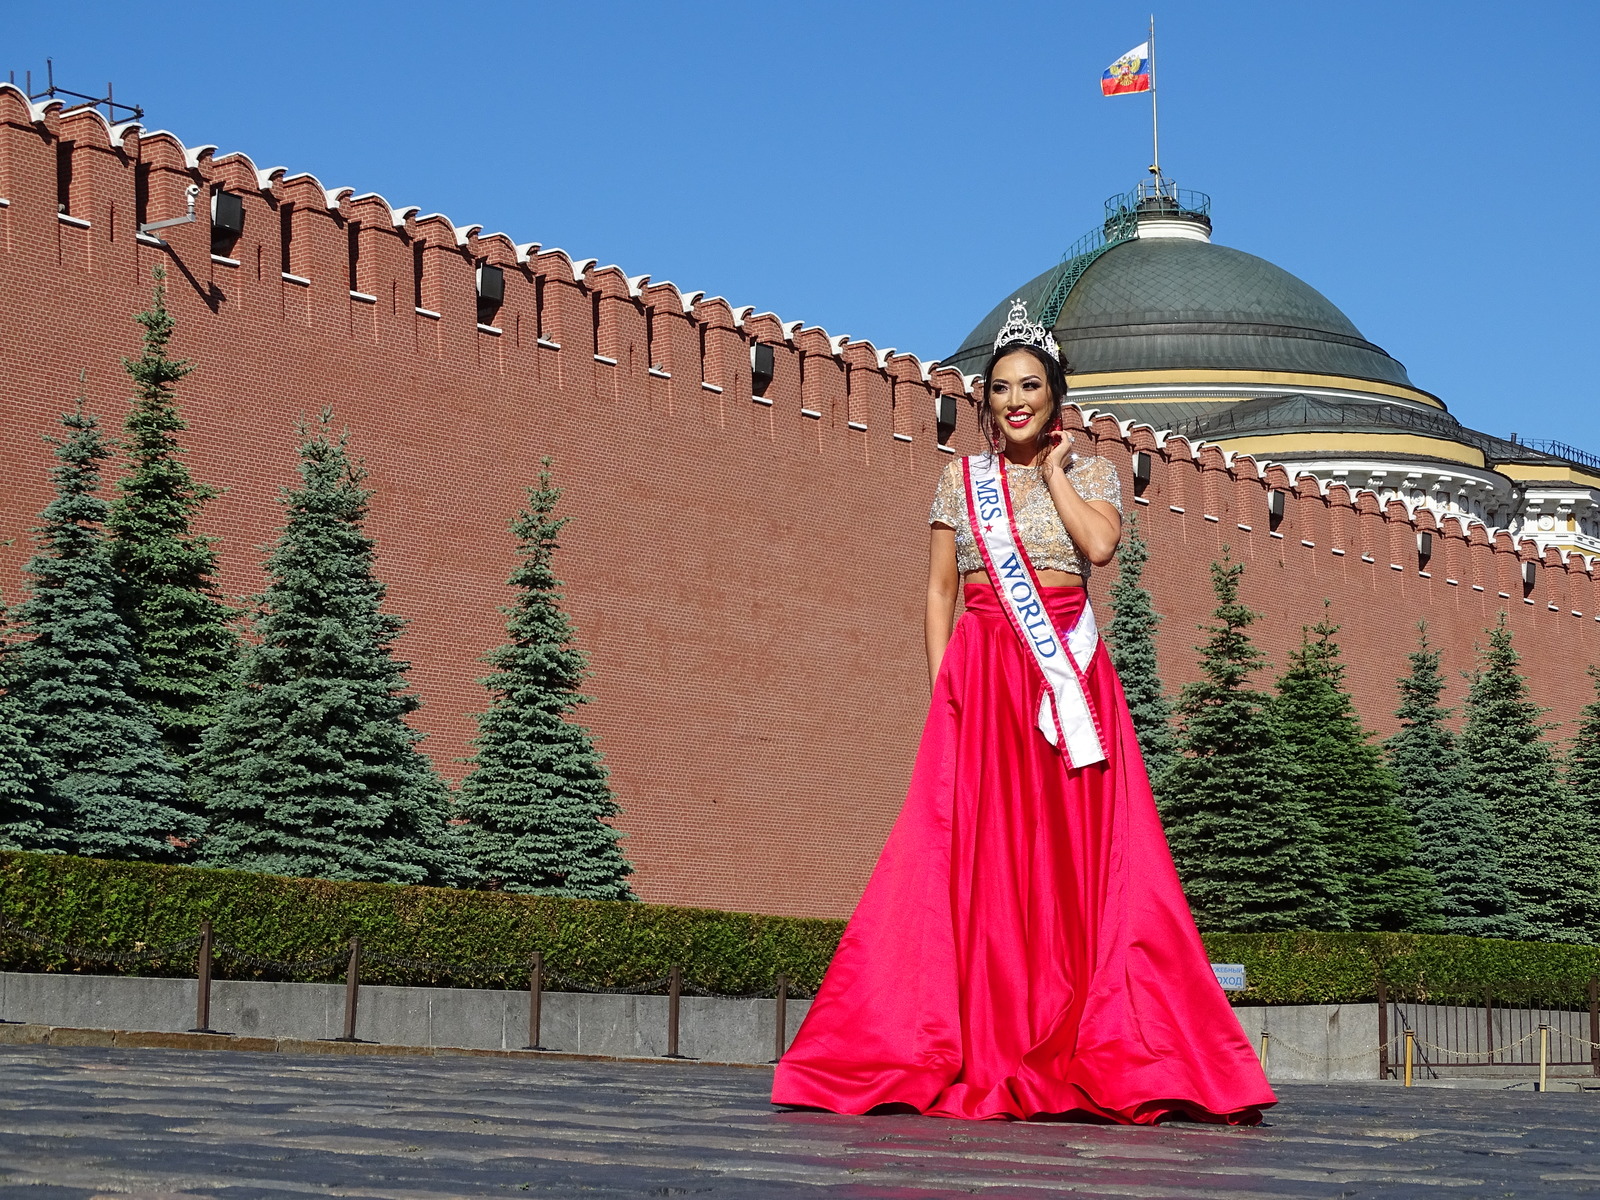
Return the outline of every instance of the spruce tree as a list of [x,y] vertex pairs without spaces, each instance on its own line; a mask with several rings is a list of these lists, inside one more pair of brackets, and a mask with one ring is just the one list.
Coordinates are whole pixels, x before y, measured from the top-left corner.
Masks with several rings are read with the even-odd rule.
[[1505,881],[1499,837],[1479,798],[1467,789],[1455,736],[1446,723],[1450,712],[1440,704],[1446,682],[1440,670],[1441,652],[1429,646],[1425,623],[1419,626],[1419,647],[1409,657],[1411,672],[1397,680],[1402,699],[1396,714],[1402,728],[1386,741],[1387,763],[1395,777],[1401,802],[1410,811],[1418,845],[1417,864],[1432,874],[1440,890],[1441,932],[1478,937],[1521,938],[1527,929],[1513,911],[1513,901]]
[[1440,897],[1435,879],[1416,864],[1419,848],[1406,811],[1398,803],[1396,783],[1359,719],[1344,683],[1344,668],[1334,636],[1338,627],[1325,619],[1304,633],[1277,688],[1276,710],[1287,753],[1289,778],[1317,816],[1328,836],[1327,845],[1343,893],[1352,930],[1432,932],[1439,928]]
[[60,850],[68,847],[68,817],[59,807],[47,781],[44,762],[35,751],[19,703],[12,693],[13,679],[9,658],[16,648],[9,636],[9,610],[0,602],[0,850]]
[[1600,872],[1585,813],[1559,780],[1551,751],[1544,739],[1543,711],[1531,701],[1503,612],[1471,678],[1460,742],[1467,791],[1490,813],[1502,844],[1502,863],[1517,913],[1533,939],[1564,942],[1590,942],[1600,921]]
[[[1600,854],[1600,670],[1591,664],[1587,671],[1596,687],[1597,697],[1581,711],[1577,730],[1564,761],[1564,781],[1569,802],[1574,810],[1574,819],[1581,821],[1588,844]],[[1590,927],[1590,940],[1600,945],[1600,920]],[[1593,886],[1600,895],[1600,871]]]
[[1154,635],[1161,619],[1154,609],[1152,595],[1141,582],[1149,550],[1139,531],[1136,517],[1130,517],[1117,552],[1118,575],[1109,592],[1114,614],[1108,629],[1111,659],[1124,689],[1136,734],[1152,785],[1158,787],[1174,756],[1175,745],[1171,724],[1172,706],[1162,690]]
[[1564,774],[1568,792],[1581,810],[1591,839],[1600,845],[1600,668],[1590,665],[1587,671],[1596,688],[1596,699],[1584,707],[1580,715],[1577,729],[1564,763]]
[[97,495],[101,463],[112,455],[93,418],[80,404],[62,419],[69,435],[52,441],[59,464],[52,473],[56,492],[36,529],[40,548],[24,568],[32,594],[19,610],[27,639],[12,656],[14,700],[60,812],[70,821],[70,848],[87,856],[171,861],[200,833],[200,822],[184,809],[184,783],[163,747],[157,727],[134,693],[140,669],[130,632],[118,612],[116,583],[103,528],[108,505]]
[[1198,925],[1209,931],[1335,930],[1349,926],[1337,877],[1325,845],[1326,833],[1290,780],[1282,739],[1268,696],[1247,686],[1252,675],[1263,665],[1264,656],[1252,643],[1246,630],[1259,616],[1238,601],[1243,566],[1225,560],[1211,566],[1218,606],[1201,652],[1201,679],[1184,687],[1176,708],[1180,754],[1164,778],[1160,799],[1170,845]]
[[515,603],[506,609],[508,641],[487,656],[494,672],[483,681],[492,696],[489,708],[479,715],[473,770],[462,784],[460,806],[469,863],[480,884],[502,889],[590,899],[633,900],[626,878],[632,870],[619,848],[617,831],[606,822],[620,812],[610,793],[607,770],[587,730],[571,717],[588,698],[577,690],[587,673],[587,656],[575,644],[575,629],[561,606],[562,585],[553,572],[558,537],[568,518],[554,516],[561,492],[551,482],[550,459],[542,461],[538,486],[528,490],[528,503],[511,524],[519,563],[507,582],[516,592]]
[[375,542],[363,529],[371,497],[364,469],[349,457],[346,437],[330,434],[331,414],[325,411],[316,430],[301,429],[299,486],[284,491],[287,520],[267,559],[268,586],[258,601],[252,637],[241,659],[238,683],[223,701],[196,754],[195,786],[212,824],[202,852],[206,864],[281,875],[405,883],[448,882],[456,877],[451,837],[447,831],[449,791],[417,747],[422,735],[405,723],[420,701],[405,689],[406,664],[391,649],[405,621],[382,610],[386,589],[374,573]]
[[236,665],[237,643],[230,625],[232,614],[219,598],[213,580],[218,561],[213,539],[193,532],[192,519],[217,490],[195,481],[184,462],[176,435],[186,427],[175,404],[174,385],[192,370],[191,364],[168,355],[174,320],[165,305],[164,271],[158,267],[152,305],[134,318],[144,329],[141,357],[121,360],[134,385],[135,398],[125,426],[127,470],[107,519],[112,561],[121,576],[125,613],[143,669],[135,691],[158,723],[169,751],[185,762],[193,754]]

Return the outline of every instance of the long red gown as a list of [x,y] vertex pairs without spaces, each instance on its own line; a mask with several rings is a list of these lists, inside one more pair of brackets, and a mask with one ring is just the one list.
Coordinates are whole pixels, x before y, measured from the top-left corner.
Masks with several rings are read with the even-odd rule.
[[[971,586],[941,667],[904,807],[797,1038],[776,1069],[773,1103],[861,1115],[881,1105],[904,1105],[926,1114],[968,1119],[1062,1117],[1146,1125],[1171,1116],[1230,1123],[1255,1123],[1275,1098],[1208,962],[1170,857],[1119,681],[1102,641],[1086,674],[1108,760],[1075,771],[1035,728],[1043,677],[1008,623],[991,585]],[[1057,629],[1069,630],[1087,602],[1083,587],[1041,590]]]

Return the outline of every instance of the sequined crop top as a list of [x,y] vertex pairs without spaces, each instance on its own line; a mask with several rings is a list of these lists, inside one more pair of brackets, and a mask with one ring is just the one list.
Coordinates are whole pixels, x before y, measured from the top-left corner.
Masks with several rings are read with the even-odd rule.
[[[1079,553],[1063,525],[1037,467],[1007,466],[1007,477],[1017,531],[1036,569],[1057,570],[1087,576],[1091,565]],[[955,531],[958,573],[964,574],[985,570],[968,516],[962,463],[959,459],[948,463],[938,483],[928,522],[948,525]],[[1067,478],[1086,501],[1104,500],[1122,510],[1122,485],[1113,463],[1105,457],[1084,457],[1069,469]]]

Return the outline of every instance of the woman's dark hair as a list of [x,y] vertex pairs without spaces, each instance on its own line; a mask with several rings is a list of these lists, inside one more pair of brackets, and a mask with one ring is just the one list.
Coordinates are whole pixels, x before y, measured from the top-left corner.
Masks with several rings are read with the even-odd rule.
[[1067,368],[1040,348],[1023,342],[1010,342],[996,349],[989,359],[983,372],[984,386],[983,403],[978,406],[978,425],[990,452],[997,455],[1002,452],[1004,439],[989,402],[989,387],[995,367],[1002,358],[1017,352],[1024,352],[1033,357],[1040,365],[1055,405],[1055,412],[1043,431],[1046,435],[1058,428],[1060,423],[1060,407],[1065,401]]

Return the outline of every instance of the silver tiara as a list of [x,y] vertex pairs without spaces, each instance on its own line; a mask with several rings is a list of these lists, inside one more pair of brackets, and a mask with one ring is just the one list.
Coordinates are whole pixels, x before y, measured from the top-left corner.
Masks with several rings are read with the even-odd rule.
[[1006,323],[1001,327],[992,347],[997,351],[1009,344],[1022,344],[1042,350],[1059,363],[1060,359],[1060,349],[1052,334],[1041,323],[1029,321],[1026,303],[1017,298],[1011,304]]

